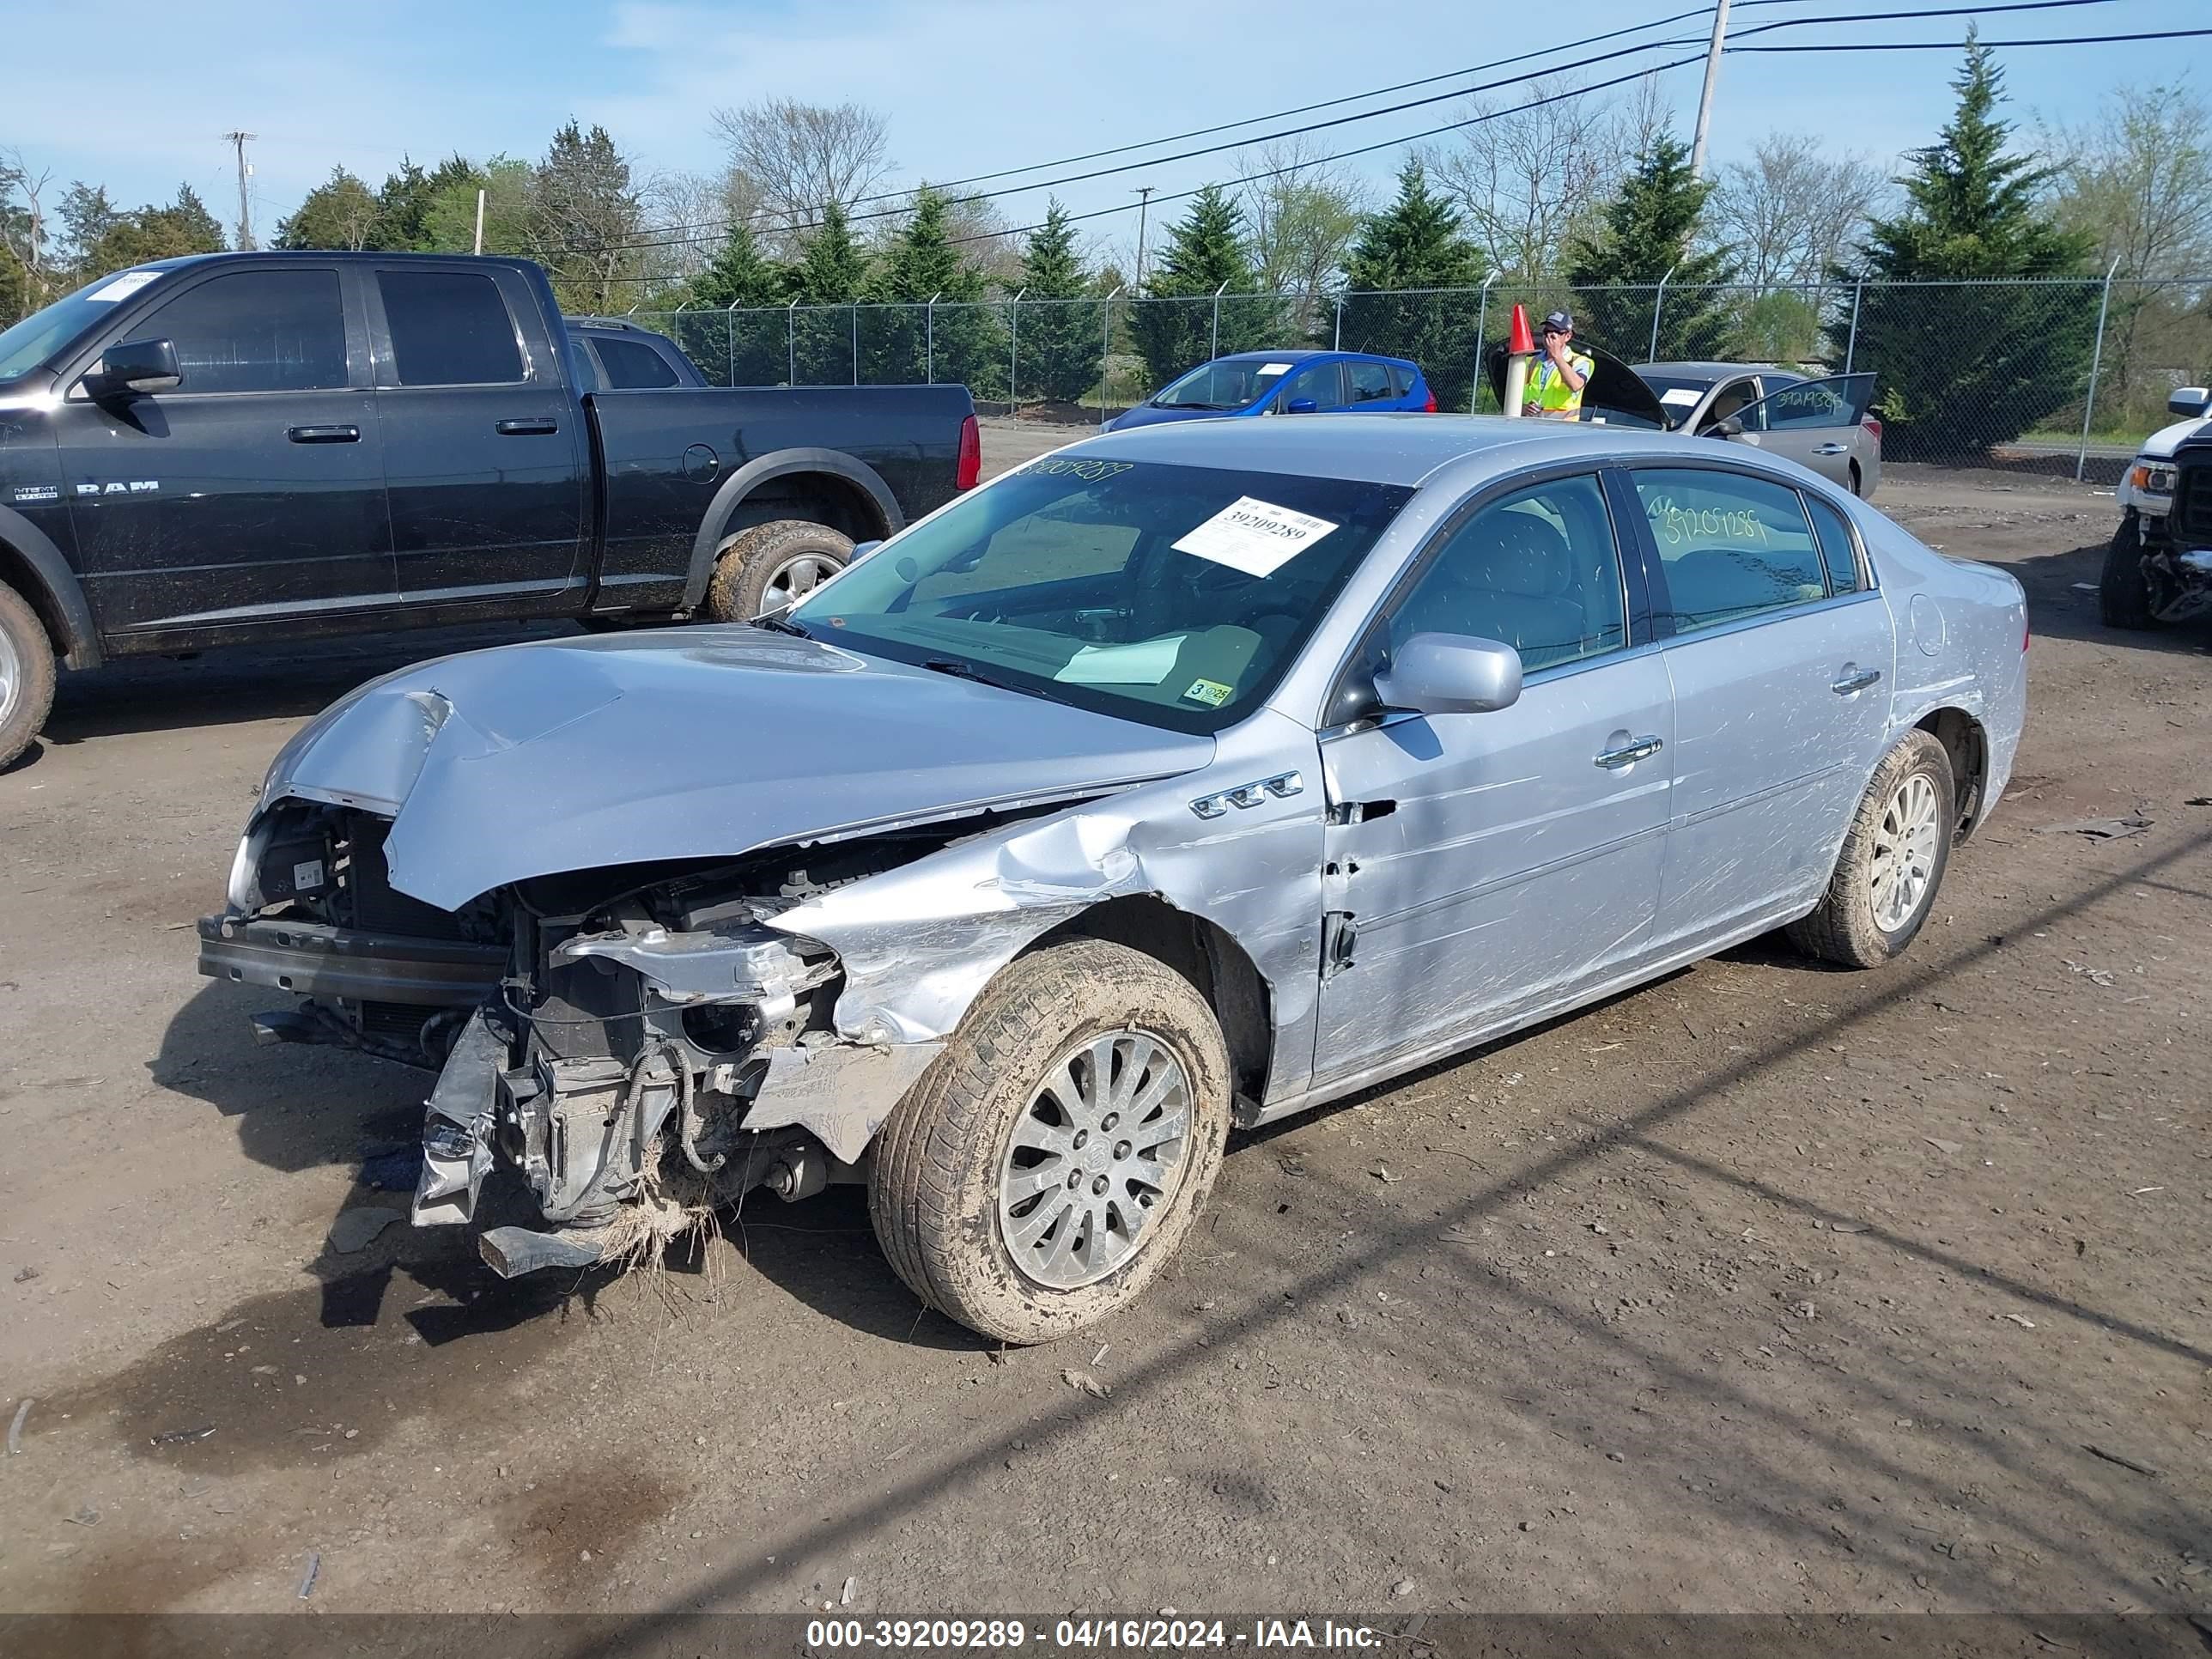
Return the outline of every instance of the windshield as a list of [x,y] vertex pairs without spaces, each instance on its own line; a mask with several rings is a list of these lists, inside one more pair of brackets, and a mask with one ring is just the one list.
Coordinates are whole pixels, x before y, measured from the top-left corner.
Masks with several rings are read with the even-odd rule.
[[1220,730],[1251,712],[1271,692],[1351,574],[1413,492],[1408,488],[1360,482],[1075,457],[1048,457],[969,496],[902,535],[791,611],[788,618],[821,639],[1159,726],[1204,734]]
[[156,270],[140,270],[110,274],[29,315],[0,333],[0,381],[9,380],[44,364],[113,313],[114,304],[164,274]]
[[1170,384],[1152,400],[1154,407],[1216,410],[1243,409],[1270,392],[1296,364],[1289,361],[1222,360],[1205,364]]
[[1680,427],[1714,384],[1711,379],[1666,374],[1640,369],[1636,372],[1659,398],[1672,427]]

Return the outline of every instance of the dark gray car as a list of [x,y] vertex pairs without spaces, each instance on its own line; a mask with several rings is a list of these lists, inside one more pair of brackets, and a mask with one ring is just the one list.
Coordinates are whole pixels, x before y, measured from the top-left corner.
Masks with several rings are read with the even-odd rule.
[[1740,442],[1796,460],[1864,499],[1875,495],[1881,479],[1881,422],[1868,413],[1875,384],[1872,374],[1859,374],[1819,379],[1780,366],[1702,362],[1673,362],[1641,364],[1634,371],[1656,393],[1674,431]]

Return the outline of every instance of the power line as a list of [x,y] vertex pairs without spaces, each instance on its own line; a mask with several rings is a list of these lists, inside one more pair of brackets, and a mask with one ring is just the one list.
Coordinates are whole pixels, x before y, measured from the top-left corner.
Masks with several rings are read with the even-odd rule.
[[[2212,28],[2195,28],[2086,36],[1981,40],[1978,44],[1990,48],[2093,44],[2126,43],[2212,36]],[[1924,50],[1958,51],[1958,41],[1911,41],[1908,42],[1857,42],[1820,45],[1781,45],[1725,47],[1728,52],[1888,52]]]

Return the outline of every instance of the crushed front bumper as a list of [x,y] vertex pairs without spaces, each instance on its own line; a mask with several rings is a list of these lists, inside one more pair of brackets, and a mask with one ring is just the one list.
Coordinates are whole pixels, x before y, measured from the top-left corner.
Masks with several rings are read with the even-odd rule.
[[506,966],[507,951],[501,946],[358,932],[319,923],[252,918],[227,914],[199,919],[198,972],[210,977],[273,988],[304,996],[428,1007],[472,1007],[481,1003],[495,989]]

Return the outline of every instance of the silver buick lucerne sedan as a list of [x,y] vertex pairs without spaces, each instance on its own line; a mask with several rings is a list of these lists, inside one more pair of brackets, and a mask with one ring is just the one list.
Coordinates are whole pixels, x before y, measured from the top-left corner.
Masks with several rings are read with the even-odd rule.
[[357,690],[301,732],[276,758],[234,863],[225,913],[202,922],[202,970],[307,999],[258,1021],[265,1036],[344,1042],[440,1070],[428,1107],[417,1224],[474,1224],[487,1176],[532,1207],[478,1240],[500,1272],[635,1259],[757,1186],[789,1200],[864,1181],[885,1255],[919,1297],[984,1334],[1024,1342],[1076,1330],[1136,1297],[1194,1226],[1229,1135],[1566,1011],[1773,928],[1828,961],[1874,968],[1905,949],[1929,915],[1951,852],[2004,789],[2024,718],[2026,609],[2009,575],[1944,558],[1814,473],[1749,449],[1592,425],[1389,416],[1158,426],[1084,441],[1021,467],[900,532],[799,603],[750,624],[527,643],[427,663]]

